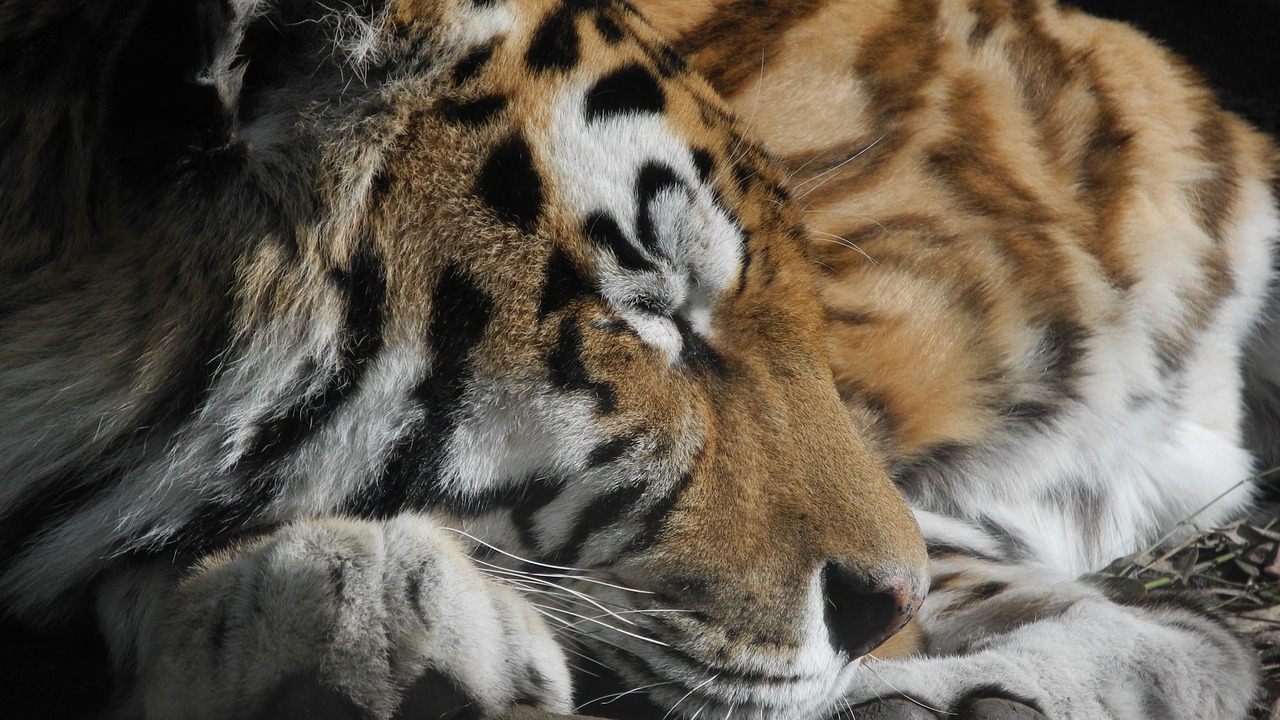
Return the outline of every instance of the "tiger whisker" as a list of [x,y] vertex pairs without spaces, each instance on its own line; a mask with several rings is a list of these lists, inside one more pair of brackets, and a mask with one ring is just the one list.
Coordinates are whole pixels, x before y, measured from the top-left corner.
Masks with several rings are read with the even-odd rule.
[[512,578],[496,578],[500,583],[526,594],[552,597],[564,602],[576,604],[581,607],[594,607],[567,593],[557,592],[558,586],[542,587]]
[[490,569],[481,568],[497,581],[521,592],[538,595],[570,603],[580,607],[589,607],[601,610],[605,614],[594,617],[613,616],[631,625],[638,625],[621,617],[625,615],[639,615],[650,616],[666,614],[687,614],[696,612],[688,609],[664,608],[632,608],[605,600],[540,578],[526,576],[516,571],[490,566]]
[[[766,56],[766,52],[762,49],[760,72],[757,78],[755,99],[750,114],[742,120],[743,125],[750,126],[758,112],[762,91]],[[714,179],[712,184],[718,183],[721,178],[735,162],[746,154],[747,149],[743,149],[742,155],[738,155],[738,151],[742,146],[746,136],[740,133],[733,147],[730,151],[724,167]]]
[[656,687],[675,684],[675,681],[663,681],[629,689],[622,692],[608,694],[583,702],[575,708],[575,712],[580,711],[588,705],[599,702],[604,705],[610,704],[625,696],[640,692]]
[[[874,147],[886,137],[888,133],[886,131],[878,138],[859,150],[849,157],[824,171],[795,185],[791,189],[795,191],[808,184],[821,179],[830,174],[838,171]],[[809,191],[800,196],[802,198],[818,188],[815,187]],[[817,186],[819,187],[827,181],[825,180]]]
[[830,215],[840,217],[852,217],[866,220],[874,224],[883,231],[888,232],[888,228],[880,222],[867,215],[845,210],[826,210],[804,209],[800,212],[804,214],[813,214]]
[[[630,625],[638,625],[634,622],[620,616],[620,615],[635,613],[635,609],[618,606],[623,610],[613,610],[605,606],[615,604],[605,602],[583,592],[538,578],[520,578],[521,582],[531,583],[545,587],[549,587],[560,591],[556,596],[577,601],[579,605],[586,605],[596,609],[605,614],[599,617],[611,616]],[[547,591],[543,590],[548,594],[554,594]]]
[[900,697],[929,711],[944,715],[957,715],[958,713],[946,711],[940,708],[933,707],[914,698],[901,691],[876,671],[866,660],[878,661],[878,658],[868,655],[862,664],[862,666]]
[[[606,670],[612,670],[609,666],[599,660],[572,648],[562,645],[561,649],[582,659],[600,666]],[[574,665],[573,668],[580,672],[585,673],[594,677],[600,677],[600,676],[579,666]]]
[[588,583],[607,587],[625,592],[647,595],[654,595],[656,592],[638,589],[616,584],[590,577],[586,577],[566,575],[539,574],[545,577],[559,577],[576,580]]
[[557,573],[548,573],[528,572],[527,574],[546,578],[569,579],[603,586],[631,593],[651,595],[655,592],[642,590],[625,586],[588,576]]
[[[593,620],[608,617],[618,617],[618,619],[622,620],[618,615],[629,614],[639,614],[647,612],[643,610],[624,610],[626,611],[610,612],[602,615],[590,616],[587,618]],[[623,620],[631,625],[638,625],[636,623]],[[692,611],[671,611],[674,612],[694,612]]]
[[[598,679],[600,675],[591,671],[587,670],[579,665],[566,661],[566,666],[579,673],[585,674]],[[573,652],[574,654],[587,659],[591,659],[580,653]]]
[[[549,611],[562,613],[576,617],[582,621],[592,623],[630,637],[664,647],[671,647],[668,643],[636,633],[619,628],[606,623],[599,619],[583,615],[567,609],[544,606],[537,606]],[[629,624],[636,624],[623,620]],[[571,626],[576,626],[576,623]]]
[[528,582],[555,588],[579,598],[604,611],[603,601],[588,593],[580,591],[559,583],[554,583],[547,577],[556,577],[570,579],[583,579],[581,578],[574,578],[570,575],[547,575],[536,573],[523,573],[519,570],[514,570],[482,560],[476,560],[476,564],[484,566],[486,573],[511,578],[519,578]]
[[816,238],[852,249],[856,251],[874,264],[880,264],[876,260],[854,243],[838,235],[821,231],[810,229],[811,233],[833,239]]
[[[823,172],[798,184],[791,188],[794,193],[806,185],[826,176],[839,171],[880,143],[889,134],[886,132],[842,162]],[[830,181],[833,177],[828,177],[813,187],[799,194],[797,198],[802,200]]]
[[554,588],[562,592],[579,599],[601,611],[614,616],[623,621],[634,625],[634,623],[618,616],[603,604],[592,596],[586,593],[540,578],[533,578],[500,568],[496,568],[490,572],[502,574],[510,574],[518,577],[521,581]]
[[[581,629],[578,624],[560,617],[551,612],[555,608],[547,608],[535,604],[531,604],[534,610],[547,619],[556,623],[563,629],[577,631],[581,634]],[[632,650],[599,635],[593,635],[589,637],[590,643],[597,643],[611,648],[628,656],[635,655]],[[568,635],[567,638],[576,642],[586,643],[582,637]],[[605,667],[609,667],[601,663]]]
[[691,689],[674,704],[668,710],[661,720],[666,720],[684,701],[703,687],[718,679],[719,675],[716,674],[703,681]]
[[[507,568],[475,558],[475,562],[495,568],[500,568],[507,571],[520,573],[526,576],[534,576],[548,578],[569,579],[603,586],[631,593],[651,595],[656,593],[609,582],[585,575],[558,573],[548,573],[518,570]],[[585,573],[590,572],[586,569],[551,565],[526,559],[491,545],[461,531],[455,530],[494,551],[523,563],[538,566]]]
[[580,572],[584,573],[589,572],[587,569],[568,566],[563,566],[539,562],[522,557],[497,547],[467,532],[457,528],[445,527],[444,529],[459,534],[480,545],[492,551],[526,564],[531,565],[569,572]]

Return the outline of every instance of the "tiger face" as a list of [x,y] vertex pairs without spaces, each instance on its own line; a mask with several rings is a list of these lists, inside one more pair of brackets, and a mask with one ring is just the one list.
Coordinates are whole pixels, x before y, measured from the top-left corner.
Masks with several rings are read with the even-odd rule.
[[[53,287],[46,295],[20,292],[5,327],[24,339],[23,355],[68,356],[58,372],[105,381],[72,383],[57,400],[89,409],[42,444],[15,439],[20,476],[0,497],[45,522],[7,527],[0,599],[11,614],[46,622],[116,566],[176,557],[190,563],[241,537],[302,519],[335,515],[379,520],[414,511],[441,517],[496,550],[575,571],[554,583],[626,615],[635,624],[581,623],[583,643],[661,703],[691,696],[708,707],[755,709],[767,717],[803,716],[829,706],[859,659],[907,621],[926,589],[925,551],[914,521],[878,461],[856,434],[834,390],[801,223],[772,161],[747,138],[715,97],[626,5],[609,2],[403,0],[331,9],[317,3],[227,2],[181,10],[156,2],[107,30],[118,42],[101,87],[76,91],[104,99],[100,120],[76,139],[92,147],[94,189],[66,195],[67,214],[98,234],[59,244],[45,215],[9,225],[8,263],[25,287]],[[157,64],[157,53],[171,53],[158,87],[136,88],[131,81]],[[84,245],[108,258],[109,273],[69,255]],[[56,107],[6,104],[30,123]],[[102,303],[73,313],[88,288]],[[14,349],[3,349],[4,368],[23,366]],[[35,580],[58,567],[59,584]],[[86,490],[66,504],[66,484]]]
[[[425,411],[378,476],[352,494],[352,510],[369,515],[404,505],[439,508],[465,519],[472,535],[540,561],[575,566],[627,589],[583,588],[603,603],[645,612],[629,633],[597,628],[605,655],[635,683],[676,682],[654,696],[676,699],[694,689],[725,704],[795,707],[819,703],[849,666],[904,622],[924,591],[924,554],[912,520],[876,460],[854,434],[831,383],[802,229],[772,162],[744,137],[705,85],[686,71],[632,12],[613,4],[502,3],[459,12],[456,20],[496,30],[457,49],[443,80],[396,98],[396,121],[370,188],[367,242],[385,282],[384,352],[430,359],[425,382],[404,389]],[[393,32],[410,36],[423,24],[418,5],[393,10]]]

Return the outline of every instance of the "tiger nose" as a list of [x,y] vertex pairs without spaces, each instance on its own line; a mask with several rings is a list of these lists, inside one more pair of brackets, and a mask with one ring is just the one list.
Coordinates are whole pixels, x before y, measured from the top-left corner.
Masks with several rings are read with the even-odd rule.
[[872,651],[904,626],[911,618],[923,600],[922,593],[906,576],[892,575],[886,578],[869,580],[851,571],[839,561],[828,561],[822,571],[822,587],[826,622],[832,647],[852,659],[858,658]]

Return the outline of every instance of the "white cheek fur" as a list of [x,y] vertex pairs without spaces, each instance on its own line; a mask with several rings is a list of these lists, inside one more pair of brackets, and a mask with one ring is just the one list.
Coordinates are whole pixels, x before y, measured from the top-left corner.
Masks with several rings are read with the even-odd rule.
[[[601,294],[646,342],[662,350],[671,362],[677,361],[682,344],[680,333],[668,316],[680,316],[702,335],[712,335],[711,316],[717,297],[732,283],[741,269],[743,234],[729,214],[717,204],[710,189],[699,181],[687,143],[669,130],[666,119],[656,114],[631,114],[587,121],[583,102],[590,85],[583,83],[568,87],[554,105],[554,119],[541,143],[542,155],[569,210],[583,217],[607,211],[635,251],[653,262],[654,270],[634,270],[622,267],[612,252],[602,249],[595,254]],[[637,190],[637,180],[644,166],[656,164],[670,169],[683,185],[659,190],[646,206],[656,242],[651,250],[639,243],[637,221],[642,201]]]

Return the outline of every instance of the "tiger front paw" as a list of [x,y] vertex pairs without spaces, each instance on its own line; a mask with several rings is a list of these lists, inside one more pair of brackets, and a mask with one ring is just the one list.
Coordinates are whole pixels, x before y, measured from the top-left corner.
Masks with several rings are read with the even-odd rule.
[[495,714],[520,703],[562,713],[569,709],[570,683],[563,653],[534,609],[521,596],[483,576],[447,533],[421,516],[402,516],[385,521],[323,519],[295,524],[206,560],[173,592],[166,605],[144,678],[147,717],[164,718],[459,718]]

